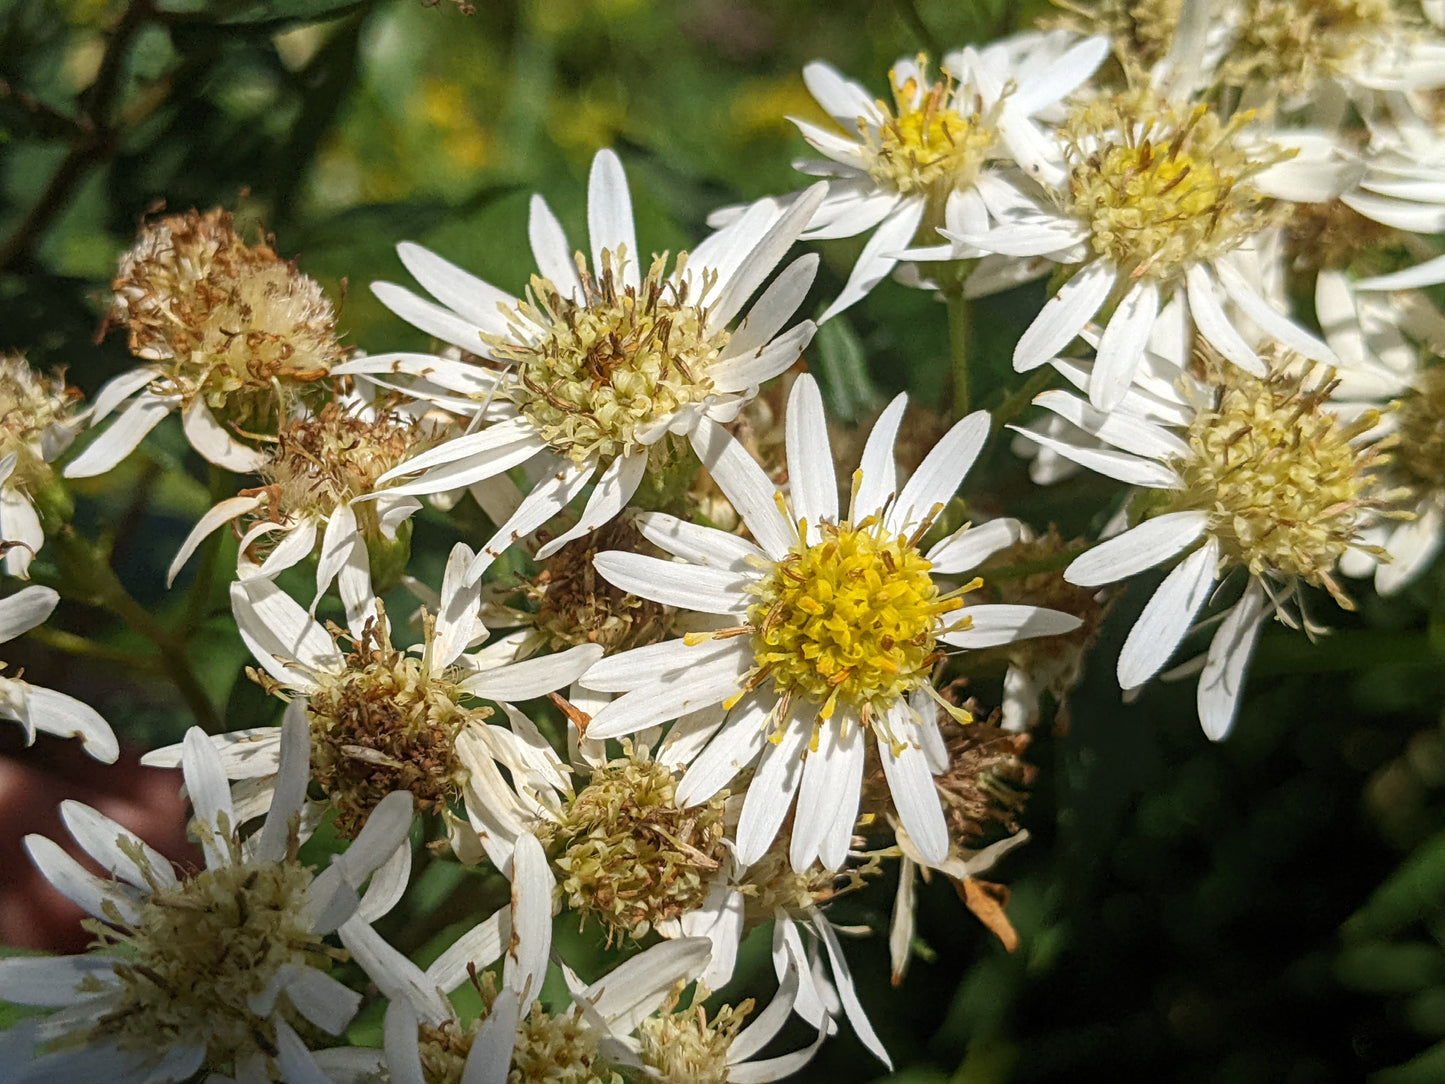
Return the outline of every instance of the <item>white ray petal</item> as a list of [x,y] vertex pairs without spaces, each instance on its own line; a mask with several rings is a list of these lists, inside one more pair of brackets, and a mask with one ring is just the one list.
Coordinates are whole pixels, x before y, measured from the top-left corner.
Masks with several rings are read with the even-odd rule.
[[1219,545],[1212,539],[1187,557],[1169,574],[1157,590],[1130,631],[1119,656],[1117,671],[1121,688],[1128,690],[1142,685],[1162,669],[1186,634],[1195,616],[1206,600],[1215,581]]
[[[397,245],[397,252],[402,263],[411,274],[431,295],[458,315],[478,328],[494,333],[504,333],[507,324],[498,307],[515,308],[517,299],[422,246],[411,242],[402,242]],[[476,353],[481,349],[479,342],[471,352]]]
[[1266,365],[1226,315],[1216,292],[1219,288],[1206,266],[1195,264],[1186,270],[1187,294],[1190,314],[1200,335],[1224,357],[1252,375],[1263,377],[1266,372]]
[[737,510],[761,547],[774,560],[784,558],[793,543],[795,531],[776,504],[776,488],[742,445],[720,426],[708,419],[689,435],[693,448],[714,481]]
[[759,577],[755,572],[737,573],[714,568],[686,564],[626,551],[606,551],[596,555],[594,562],[596,568],[609,582],[627,592],[661,603],[697,612],[735,615],[744,614],[754,599],[747,589]]
[[555,470],[529,492],[507,521],[502,524],[477,554],[468,568],[467,576],[470,581],[478,580],[495,559],[510,546],[519,542],[569,505],[595,475],[596,465],[592,461],[579,465],[569,460],[554,460]]
[[794,716],[784,721],[778,740],[765,743],[754,777],[746,792],[736,835],[738,860],[746,866],[758,861],[775,840],[801,782],[803,771],[803,753],[809,742],[812,728],[810,720]]
[[[530,201],[528,226],[529,240],[540,275],[553,283],[563,295],[580,302],[583,297],[573,257],[574,251],[568,242],[564,230],[541,194],[534,194]],[[640,255],[629,248],[628,258],[635,261]]]
[[936,505],[945,504],[956,492],[981,451],[990,431],[991,421],[988,411],[976,411],[954,424],[930,451],[903,487],[896,502],[888,511],[886,522],[891,530],[901,533],[908,533],[929,516]]
[[612,150],[603,148],[594,157],[589,177],[587,214],[594,274],[601,274],[603,251],[610,251],[615,270],[619,252],[625,248],[626,260],[620,276],[622,285],[636,289],[641,283],[640,267],[641,255],[637,246],[632,207],[627,180],[620,161]]
[[898,252],[910,245],[921,223],[928,202],[920,195],[901,201],[880,223],[860,253],[841,293],[818,319],[820,325],[850,307],[865,296],[892,271],[898,262]]
[[371,283],[372,292],[380,302],[396,316],[429,335],[473,354],[485,353],[481,328],[447,308],[424,299],[398,284],[382,281]]
[[572,541],[586,535],[609,522],[623,510],[635,494],[645,475],[649,457],[645,451],[637,451],[629,454],[619,455],[602,471],[577,523],[538,549],[536,560],[544,560]]
[[1079,465],[1132,485],[1158,489],[1170,489],[1182,487],[1182,481],[1172,469],[1161,463],[1110,449],[1080,447],[1019,426],[1009,425],[1009,429]]
[[839,523],[837,484],[821,396],[816,381],[805,373],[794,384],[787,403],[785,427],[786,459],[789,472],[789,490],[795,518],[807,523],[808,541],[814,545],[821,540],[820,522]]
[[755,570],[770,563],[766,555],[752,542],[725,531],[698,525],[661,512],[647,512],[638,514],[634,522],[644,537],[668,553],[692,563],[733,572]]
[[1081,269],[1051,298],[1021,337],[1014,351],[1013,362],[1016,371],[1028,371],[1043,364],[1074,340],[1103,304],[1114,287],[1119,273],[1114,266],[1103,260],[1094,260]]
[[1155,516],[1116,536],[1096,544],[1073,561],[1064,571],[1064,580],[1085,587],[1097,586],[1122,580],[1167,561],[1183,551],[1201,537],[1210,520],[1206,511],[1187,510]]
[[969,649],[978,649],[1043,636],[1062,635],[1073,631],[1081,625],[1081,620],[1073,615],[1042,607],[1007,604],[981,604],[966,607],[956,613],[972,620],[969,628],[942,633],[939,638],[952,646]]
[[1124,297],[1107,324],[1099,344],[1090,384],[1090,400],[1098,410],[1109,411],[1118,406],[1130,384],[1141,360],[1159,310],[1159,290],[1154,280],[1143,280],[1132,287]]
[[65,478],[86,478],[106,473],[117,465],[136,449],[144,438],[172,409],[175,404],[172,400],[158,398],[146,391],[132,400],[103,433],[98,436],[63,469]]
[[1267,595],[1259,579],[1252,576],[1244,594],[1221,623],[1211,642],[1197,690],[1197,707],[1204,732],[1211,741],[1220,741],[1228,735],[1236,715],[1244,683],[1246,669],[1256,640],[1267,616]]
[[925,556],[937,572],[946,574],[966,571],[975,567],[997,552],[1018,542],[1021,536],[1021,524],[1013,518],[1000,518],[983,523],[976,527],[971,526],[955,532],[934,545]]

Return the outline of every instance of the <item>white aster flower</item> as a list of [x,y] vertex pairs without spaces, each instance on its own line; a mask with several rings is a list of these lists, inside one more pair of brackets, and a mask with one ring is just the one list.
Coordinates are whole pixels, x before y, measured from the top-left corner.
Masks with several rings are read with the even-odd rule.
[[336,336],[334,310],[317,283],[280,258],[268,244],[248,245],[237,235],[227,212],[192,213],[167,217],[146,228],[138,242],[121,259],[110,320],[128,327],[130,350],[147,364],[113,378],[95,396],[87,418],[92,427],[120,408],[117,419],[64,468],[66,478],[85,478],[105,473],[121,462],[166,415],[178,409],[189,444],[212,464],[244,474],[263,464],[262,454],[236,436],[273,433],[308,386],[327,377],[343,353]]
[[0,356],[0,543],[3,547],[3,572],[27,579],[29,564],[46,539],[40,515],[68,515],[69,501],[50,466],[70,444],[81,422],[73,407],[76,394],[59,375],[47,377],[34,372],[23,357],[7,354]]
[[[312,776],[337,814],[337,828],[347,836],[360,828],[386,794],[399,789],[411,791],[419,809],[443,814],[451,800],[462,795],[470,808],[476,803],[477,775],[500,778],[494,759],[513,760],[518,744],[546,745],[536,730],[509,702],[540,696],[569,684],[602,655],[602,648],[586,644],[560,653],[513,663],[518,638],[507,638],[468,654],[479,587],[460,583],[473,552],[460,543],[451,556],[442,594],[446,604],[437,615],[424,617],[424,641],[413,650],[393,647],[384,607],[373,599],[371,618],[348,652],[276,584],[257,577],[231,585],[237,628],[276,691],[295,698],[291,711],[310,723]],[[238,782],[237,799],[249,811],[265,807],[276,784],[283,730],[262,726],[211,737],[228,777]],[[148,753],[142,762],[156,767],[173,765],[183,750],[174,746]],[[494,711],[485,702],[495,703],[509,719],[510,728],[487,724]],[[308,813],[307,824],[314,824],[320,809]]]
[[[806,66],[802,75],[811,94],[847,135],[792,117],[805,139],[826,158],[795,162],[801,172],[829,179],[827,195],[813,217],[803,239],[842,238],[874,231],[855,264],[843,291],[819,320],[823,322],[857,302],[894,269],[901,249],[933,239],[934,228],[946,224],[957,231],[980,232],[987,228],[990,203],[1008,199],[1009,183],[990,167],[1000,161],[1016,161],[1030,174],[1054,177],[1046,140],[1031,118],[1054,107],[1090,77],[1108,51],[1107,39],[1095,38],[1076,43],[1070,34],[1026,35],[977,50],[971,47],[946,55],[940,80],[930,81],[926,57],[900,59],[889,72],[892,107],[820,60]],[[742,209],[730,208],[710,219],[715,224],[732,220]]]
[[421,505],[414,497],[393,495],[378,485],[377,479],[428,442],[424,422],[407,413],[348,396],[290,420],[280,428],[272,452],[257,470],[263,484],[220,502],[203,515],[179,549],[168,571],[168,586],[204,539],[229,521],[240,525],[240,575],[272,579],[319,550],[313,610],[334,581],[346,609],[349,628],[359,635],[374,603],[372,568],[398,576],[409,551],[409,518]]
[[[1018,537],[1016,521],[997,520],[975,530],[961,529],[923,553],[917,545],[976,458],[990,432],[987,412],[978,412],[955,424],[901,489],[897,485],[892,446],[907,398],[900,395],[883,414],[868,439],[846,517],[840,517],[835,475],[817,384],[806,375],[798,379],[789,401],[786,438],[792,511],[754,460],[720,426],[704,426],[692,438],[701,461],[747,523],[755,542],[656,513],[638,517],[644,536],[680,561],[620,552],[599,553],[595,565],[613,584],[666,605],[729,617],[736,626],[668,641],[603,659],[580,680],[591,690],[625,693],[598,711],[586,730],[589,739],[616,738],[690,713],[708,732],[677,791],[684,806],[705,801],[755,761],[758,765],[745,797],[737,834],[738,859],[747,866],[767,852],[797,795],[791,854],[794,869],[805,870],[817,859],[836,870],[846,857],[857,811],[866,740],[875,739],[896,807],[922,852],[941,861],[949,840],[932,783],[929,751],[938,747],[931,673],[947,647],[974,648],[1069,631],[1079,624],[1072,616],[1028,606],[976,605],[963,610],[960,595],[982,583],[945,591],[934,576],[962,573]],[[698,712],[721,703],[723,713]]]
[[[525,833],[516,839],[507,867],[512,879],[512,907],[498,912],[462,936],[424,971],[390,946],[365,923],[353,921],[341,929],[344,944],[390,1001],[386,1014],[384,1051],[371,1054],[378,1069],[384,1067],[396,1084],[504,1084],[508,1079],[576,1081],[583,1084],[607,1082],[616,1066],[655,1079],[643,1066],[657,1061],[656,1042],[667,1021],[648,1022],[679,983],[689,981],[707,959],[708,943],[700,938],[665,942],[636,955],[590,985],[563,966],[573,1005],[549,1013],[538,999],[547,969],[551,943],[553,880],[544,851],[536,839]],[[688,1084],[720,1084],[731,1079],[769,1081],[807,1061],[792,1054],[748,1066],[749,1075],[734,1077],[731,1071],[768,1043],[787,1019],[796,977],[791,991],[787,986],[752,1026],[706,1052],[720,1056],[709,1067],[716,1075],[695,1076]],[[479,1020],[462,1021],[446,994],[470,979],[479,988],[485,1011]],[[470,975],[500,957],[504,959],[501,988],[488,975],[479,981]]]
[[[118,743],[109,725],[95,710],[68,695],[31,684],[20,677],[0,677],[0,717],[18,722],[25,730],[28,743],[34,742],[37,730],[64,738],[79,737],[88,755],[105,763],[113,763],[119,754]],[[0,600],[0,643],[6,642],[42,624],[55,609],[60,597],[52,588],[31,585]]]
[[339,373],[404,374],[417,379],[404,390],[466,417],[481,428],[435,447],[381,476],[380,482],[418,475],[389,491],[394,495],[444,492],[490,479],[524,463],[542,479],[479,552],[470,574],[477,577],[506,547],[537,529],[596,481],[577,524],[538,550],[541,559],[612,519],[627,505],[650,466],[662,466],[673,452],[669,435],[684,436],[706,420],[729,422],[763,382],[792,366],[816,329],[806,320],[779,335],[812,284],[818,258],[806,255],[790,264],[739,322],[744,306],[797,238],[823,195],[821,184],[783,212],[773,203],[760,204],[668,267],[665,253],[644,267],[639,257],[626,179],[616,155],[604,149],[595,157],[588,188],[591,271],[584,256],[574,256],[555,217],[539,195],[531,203],[530,238],[539,270],[522,302],[417,246],[403,243],[398,251],[406,267],[441,304],[427,301],[392,283],[374,283],[374,292],[393,311],[425,332],[504,367],[494,368],[428,355],[380,355],[347,363]]
[[1274,308],[1261,291],[1253,259],[1259,236],[1271,222],[1270,199],[1292,199],[1317,202],[1336,195],[1349,171],[1329,140],[1311,133],[1256,130],[1245,112],[1223,122],[1209,105],[1173,102],[1147,86],[1078,103],[1058,133],[1067,179],[1030,211],[1015,209],[1006,221],[986,233],[941,232],[958,246],[1017,257],[1047,256],[1070,267],[1068,277],[1021,337],[1014,353],[1014,367],[1022,372],[1046,363],[1079,336],[1097,313],[1109,314],[1098,344],[1090,395],[1093,406],[1106,411],[1121,402],[1157,323],[1169,316],[1185,325],[1173,335],[1192,342],[1194,330],[1228,360],[1257,376],[1265,376],[1265,365],[1225,308],[1227,303],[1275,339],[1308,358],[1333,364],[1330,349]]
[[[1353,608],[1335,580],[1336,567],[1349,549],[1370,547],[1364,535],[1379,508],[1397,497],[1379,485],[1380,447],[1367,439],[1377,428],[1378,414],[1366,411],[1347,422],[1325,406],[1333,386],[1297,359],[1260,380],[1220,365],[1207,386],[1182,376],[1173,389],[1156,380],[1146,389],[1127,389],[1119,408],[1105,413],[1066,391],[1045,392],[1034,401],[1079,427],[1104,446],[1083,446],[1017,430],[1081,465],[1144,490],[1131,506],[1130,527],[1078,556],[1065,571],[1067,581],[1086,588],[1111,583],[1185,555],[1158,588],[1128,635],[1118,661],[1118,680],[1126,691],[1142,685],[1164,668],[1219,582],[1232,570],[1244,570],[1244,593],[1223,615],[1204,660],[1197,700],[1200,721],[1210,739],[1223,739],[1233,724],[1248,658],[1265,619],[1272,614],[1294,625],[1300,584],[1325,587],[1341,606]],[[1089,387],[1088,370],[1062,362],[1058,366],[1078,387]]]
[[108,817],[76,801],[62,803],[62,816],[72,837],[113,879],[94,877],[52,840],[33,834],[25,839],[30,856],[53,885],[92,916],[86,927],[112,950],[80,956],[0,960],[0,977],[7,1001],[60,1008],[35,1028],[35,1039],[49,1050],[0,1067],[6,1081],[46,1084],[61,1079],[108,1080],[123,1084],[185,1079],[204,1069],[249,1084],[271,1081],[312,1082],[324,1079],[296,1028],[303,1023],[339,1035],[362,999],[328,974],[328,963],[341,955],[324,938],[361,909],[375,919],[381,911],[357,895],[363,883],[404,844],[411,817],[410,795],[395,793],[379,806],[364,832],[318,876],[296,860],[298,838],[292,823],[305,798],[308,741],[304,724],[294,718],[284,732],[281,774],[274,801],[259,832],[243,840],[219,756],[198,727],[186,737],[183,769],[207,868],[181,877],[164,857]]

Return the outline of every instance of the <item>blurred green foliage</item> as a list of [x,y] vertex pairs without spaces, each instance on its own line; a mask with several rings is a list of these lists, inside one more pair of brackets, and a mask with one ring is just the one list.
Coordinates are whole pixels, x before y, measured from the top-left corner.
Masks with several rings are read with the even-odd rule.
[[[22,349],[37,366],[62,366],[87,394],[131,362],[118,336],[96,341],[116,260],[146,213],[224,205],[276,241],[339,300],[349,343],[374,351],[428,345],[368,294],[372,279],[405,279],[393,246],[410,238],[514,292],[531,271],[524,216],[530,192],[544,192],[576,243],[583,240],[585,169],[596,147],[616,146],[630,173],[642,247],[677,250],[701,239],[709,210],[800,184],[789,159],[805,150],[785,116],[819,117],[798,72],[818,56],[880,91],[896,56],[981,40],[1026,24],[1041,3],[841,0],[539,0],[479,5],[474,13],[407,0],[0,0],[0,349]],[[922,891],[919,936],[931,952],[893,989],[881,935],[850,946],[863,1000],[900,1067],[895,1084],[1125,1078],[1189,1081],[1352,1081],[1378,1071],[1381,1084],[1445,1080],[1445,580],[1437,570],[1395,600],[1364,595],[1360,612],[1315,644],[1279,628],[1265,633],[1236,733],[1214,747],[1198,731],[1190,685],[1150,687],[1134,705],[1121,704],[1111,660],[1149,591],[1139,584],[1117,605],[1072,708],[1072,726],[1040,734],[1030,754],[1042,770],[1025,822],[1034,839],[1000,868],[1023,945],[1010,956],[978,925],[959,925],[960,905],[942,879]],[[223,583],[193,596],[161,586],[171,553],[214,493],[171,420],[123,470],[81,488],[80,522],[109,543],[122,581],[170,627],[182,627],[207,695],[235,727],[264,719],[271,706],[239,672],[247,656],[230,625]],[[945,406],[947,331],[942,307],[926,294],[886,285],[820,334],[809,357],[840,420],[855,423],[900,389],[929,406]],[[147,673],[86,659],[86,667],[31,647],[24,661],[45,684],[81,689],[136,746],[174,740],[190,720],[182,703]],[[969,486],[968,499],[1078,534],[1107,518],[1110,487],[1092,478],[1040,493],[1004,448],[994,449],[986,492]],[[1037,285],[994,300],[976,329],[980,405],[994,406],[1018,386],[1008,351],[1043,296]],[[474,915],[438,912],[456,899],[457,866],[436,861],[384,932],[425,958]],[[800,1080],[878,1080],[878,1068],[847,1034],[828,1044]],[[416,571],[433,583],[458,526],[430,512]],[[886,927],[890,884],[840,902],[836,920]],[[816,309],[837,292],[861,240],[825,244]],[[770,969],[763,943],[745,946],[738,987]],[[102,617],[77,606],[58,615],[63,628],[95,634]],[[116,652],[139,649],[120,627],[97,639]],[[429,945],[404,941],[417,918],[434,933]],[[375,1014],[352,1033],[375,1042]]]

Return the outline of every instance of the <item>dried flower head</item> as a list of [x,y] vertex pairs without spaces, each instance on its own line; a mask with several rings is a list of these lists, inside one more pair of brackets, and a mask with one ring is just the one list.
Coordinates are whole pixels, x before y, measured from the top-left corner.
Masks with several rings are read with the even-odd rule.
[[688,1009],[678,1010],[684,986],[678,983],[659,1013],[644,1020],[639,1028],[640,1060],[651,1072],[648,1076],[668,1084],[726,1084],[729,1079],[728,1052],[755,1004],[750,998],[735,1007],[728,1005],[721,1006],[710,1019],[698,996]]

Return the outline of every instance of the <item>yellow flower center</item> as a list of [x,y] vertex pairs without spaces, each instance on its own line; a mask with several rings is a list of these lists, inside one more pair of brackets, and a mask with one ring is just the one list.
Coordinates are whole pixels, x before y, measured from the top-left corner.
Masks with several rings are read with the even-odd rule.
[[[291,856],[280,863],[242,863],[238,842],[230,840],[233,864],[206,870],[171,888],[151,880],[151,893],[136,924],[116,930],[90,919],[85,925],[103,944],[125,946],[127,954],[113,966],[123,989],[121,1005],[98,1020],[91,1041],[111,1041],[123,1049],[149,1054],[171,1045],[205,1044],[210,1064],[224,1065],[258,1047],[274,1050],[275,1031],[272,1021],[253,1012],[248,1004],[285,965],[330,968],[332,953],[302,918],[305,894],[313,876]],[[297,1025],[299,1019],[282,995],[275,1014]],[[147,858],[136,849],[131,855],[147,871]]]
[[1165,282],[1177,278],[1188,265],[1208,261],[1238,246],[1268,223],[1268,216],[1259,208],[1265,199],[1245,179],[1283,156],[1270,153],[1251,159],[1233,145],[1234,138],[1251,114],[1238,114],[1224,125],[1206,104],[1187,110],[1160,102],[1146,89],[1095,100],[1075,109],[1063,131],[1069,171],[1068,211],[1089,228],[1091,247],[1134,280],[1148,275]]
[[1445,365],[1436,364],[1421,371],[1416,380],[1416,388],[1400,400],[1398,418],[1399,443],[1395,451],[1395,461],[1410,486],[1427,492],[1445,490]]
[[814,545],[801,540],[753,589],[759,600],[748,608],[755,662],[745,687],[754,687],[770,675],[780,696],[801,696],[821,704],[819,719],[831,718],[839,702],[861,718],[876,717],[912,689],[929,679],[943,617],[963,606],[956,592],[942,594],[930,575],[932,565],[916,549],[916,539],[890,534],[874,516],[857,525],[821,523],[823,539]]
[[1363,548],[1358,535],[1371,509],[1390,496],[1373,489],[1382,457],[1380,444],[1356,447],[1355,440],[1379,422],[1378,412],[1369,411],[1347,424],[1324,408],[1333,384],[1310,378],[1297,364],[1262,381],[1229,366],[1216,376],[1217,389],[1214,407],[1199,412],[1188,433],[1189,456],[1174,464],[1185,486],[1168,500],[1163,510],[1201,509],[1209,513],[1208,533],[1219,541],[1225,561],[1247,567],[1255,576],[1268,572],[1327,587],[1344,606],[1350,605],[1334,584],[1332,572],[1347,548]]
[[[668,1084],[726,1084],[729,1079],[728,1051],[755,1005],[750,998],[737,1006],[723,1005],[710,1020],[702,1004],[695,1004],[686,1010],[675,1011],[684,985],[680,983],[672,992],[660,1013],[644,1020],[638,1030],[641,1063],[657,1075],[647,1077]],[[700,990],[695,999],[701,1001],[703,994]]]
[[[933,84],[920,98],[918,78],[901,79],[892,71],[889,75],[897,114],[881,99],[877,105],[886,118],[874,134],[866,117],[858,120],[858,130],[867,150],[869,174],[880,184],[905,195],[923,192],[941,197],[957,187],[965,187],[976,178],[995,139],[992,114],[986,116],[977,109],[966,117],[956,109],[955,85],[951,76]],[[919,69],[926,79],[927,58],[919,56]]]
[[[548,280],[534,276],[525,302],[519,304],[512,335],[484,337],[498,360],[516,364],[516,374],[506,393],[556,451],[580,464],[596,456],[605,460],[644,448],[638,431],[713,393],[708,372],[730,337],[726,331],[707,333],[708,306],[704,301],[716,282],[716,273],[705,271],[695,300],[685,277],[686,254],[680,254],[672,277],[665,275],[666,253],[655,258],[641,287],[622,286],[617,274],[628,253],[604,251],[600,276],[591,277],[580,254],[576,258],[584,297],[579,304]],[[547,331],[533,342],[538,325]]]
[[626,935],[641,940],[658,921],[673,919],[704,905],[712,877],[724,859],[724,791],[703,804],[684,810],[675,801],[676,781],[670,769],[624,747],[629,755],[594,771],[587,785],[564,806],[557,832],[565,847],[555,862],[560,873],[559,891],[568,908],[582,916],[595,915],[608,930],[609,939]]

